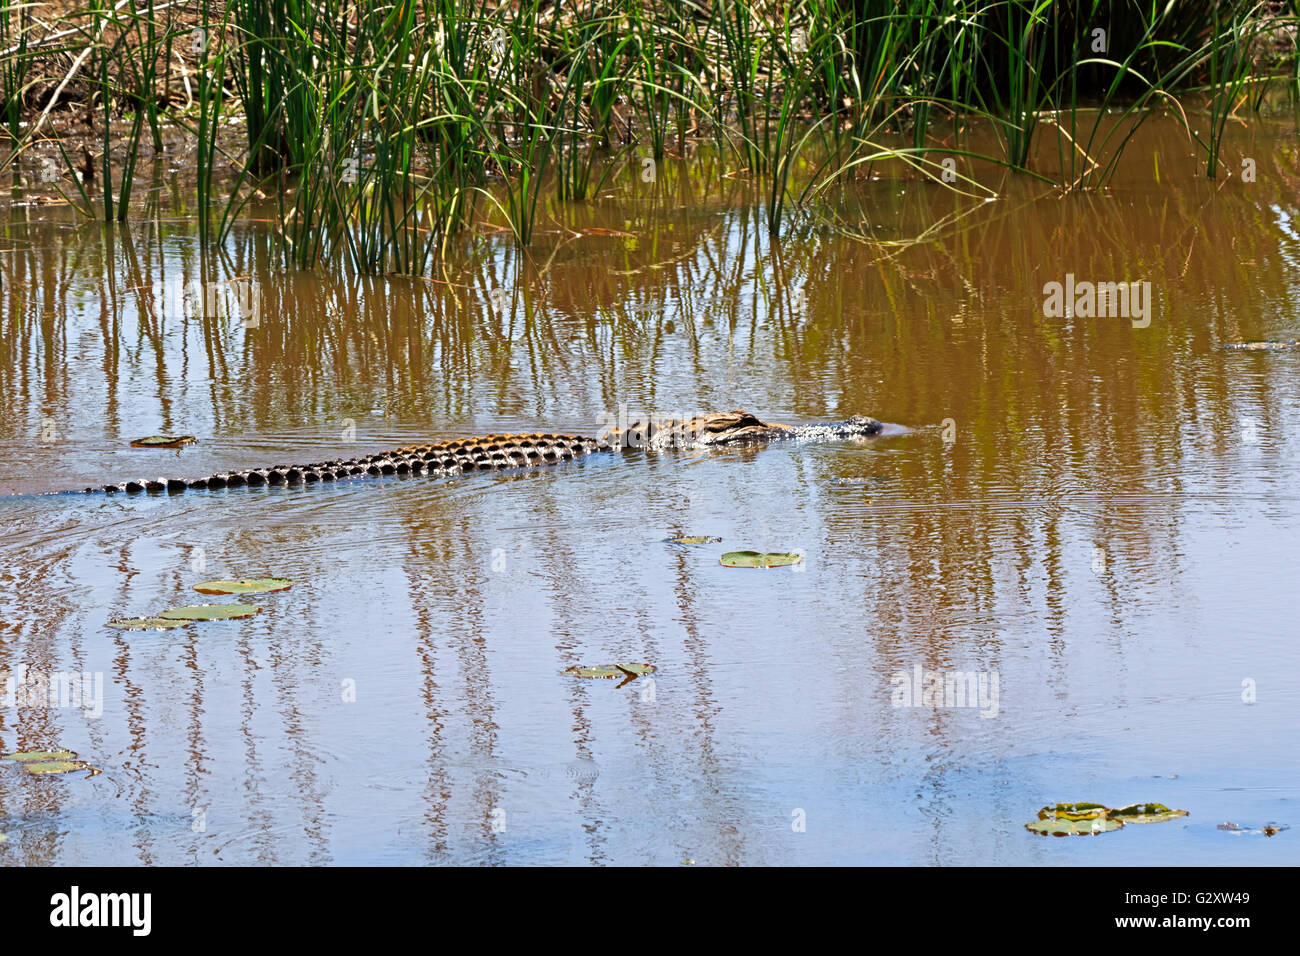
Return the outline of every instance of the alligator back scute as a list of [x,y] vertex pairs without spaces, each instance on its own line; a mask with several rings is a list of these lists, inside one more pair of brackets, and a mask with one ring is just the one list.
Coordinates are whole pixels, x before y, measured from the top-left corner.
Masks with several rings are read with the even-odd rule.
[[646,423],[638,421],[611,432],[610,438],[613,443],[625,447],[643,447],[655,449],[667,449],[767,441],[789,437],[795,431],[787,426],[769,423],[742,409],[737,409],[730,412],[701,415],[688,419],[671,419]]
[[365,476],[444,474],[537,467],[611,449],[609,443],[585,436],[550,433],[521,433],[517,434],[495,434],[428,444],[404,446],[395,450],[347,460],[339,459],[302,465],[281,464],[270,468],[233,471],[195,479],[166,479],[130,481],[103,486],[104,492],[179,492],[189,489],[212,489],[309,484]]

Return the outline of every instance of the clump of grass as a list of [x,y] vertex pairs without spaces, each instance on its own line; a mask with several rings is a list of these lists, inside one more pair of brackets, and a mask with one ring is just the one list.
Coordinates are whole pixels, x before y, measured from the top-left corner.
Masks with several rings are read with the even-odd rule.
[[[62,20],[73,32],[37,36],[28,4],[0,0],[0,118],[11,147],[0,168],[54,129],[51,110],[59,97],[78,87],[100,119],[96,197],[74,177],[86,215],[128,218],[132,184],[145,131],[159,150],[169,121],[189,130],[198,143],[198,207],[202,242],[219,241],[256,188],[279,197],[283,260],[306,269],[336,251],[360,272],[427,272],[457,237],[485,218],[500,218],[525,248],[550,203],[586,202],[624,169],[623,152],[643,149],[656,164],[699,137],[712,137],[754,186],[770,234],[777,235],[833,189],[884,164],[978,195],[970,164],[978,160],[1052,180],[1062,190],[1099,188],[1112,177],[1128,140],[1151,111],[1190,91],[1207,94],[1210,133],[1199,140],[1210,176],[1216,175],[1227,117],[1262,100],[1257,41],[1296,21],[1244,0],[1177,5],[1161,0],[611,0],[544,5],[542,0],[230,0],[219,19],[204,5],[196,22],[170,3],[143,8],[100,0]],[[972,124],[991,124],[1001,136],[1001,154],[977,156],[960,139]],[[172,96],[175,54],[196,36],[203,40],[181,65],[185,105]],[[22,126],[38,76],[46,83],[40,123]],[[243,147],[234,147],[219,134],[230,116],[243,121]],[[1293,48],[1277,59],[1294,80],[1300,59]],[[941,175],[944,156],[965,159],[960,176]],[[109,129],[125,118],[128,126],[115,151]],[[65,70],[57,89],[49,93],[50,64]],[[218,169],[234,161],[241,172],[219,183]],[[62,152],[71,170],[79,153]]]
[[28,46],[32,30],[32,3],[0,1],[0,116],[11,140],[17,141],[22,136],[23,103],[32,57]]

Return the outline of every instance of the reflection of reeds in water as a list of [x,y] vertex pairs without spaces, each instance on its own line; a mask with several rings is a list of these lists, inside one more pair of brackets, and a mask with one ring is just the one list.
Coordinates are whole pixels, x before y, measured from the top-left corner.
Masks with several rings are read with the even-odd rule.
[[[1194,186],[1154,194],[1117,183],[1116,200],[1081,193],[1063,202],[1034,202],[1029,194],[975,207],[928,241],[877,250],[815,229],[793,242],[771,242],[762,212],[724,197],[691,196],[692,180],[664,180],[698,212],[672,216],[654,206],[568,217],[566,231],[539,233],[531,254],[506,241],[485,244],[445,281],[393,278],[331,283],[275,269],[274,240],[265,228],[239,228],[206,260],[178,238],[188,227],[151,222],[112,228],[17,222],[6,228],[0,342],[0,436],[26,442],[47,415],[57,419],[74,444],[44,461],[41,487],[74,487],[106,468],[95,439],[122,440],[123,421],[151,406],[162,425],[212,435],[309,431],[333,442],[344,418],[361,422],[361,442],[386,426],[439,436],[493,428],[497,419],[590,432],[618,404],[677,411],[745,406],[780,419],[823,420],[860,412],[924,428],[953,419],[955,443],[924,431],[911,455],[871,458],[879,487],[834,487],[827,535],[886,558],[879,571],[895,591],[947,585],[926,628],[959,627],[975,611],[1007,613],[1010,593],[1039,598],[1067,587],[1090,561],[1092,544],[1065,535],[1083,520],[1109,553],[1105,573],[1088,578],[1110,595],[1177,551],[1176,503],[1222,490],[1189,482],[1178,462],[1189,456],[1230,456],[1232,446],[1212,437],[1289,399],[1272,376],[1244,395],[1215,343],[1295,333],[1285,316],[1291,238],[1283,230],[1300,176],[1275,150],[1256,150],[1270,159],[1250,192],[1220,193]],[[1121,319],[1051,319],[1043,317],[1043,286],[1068,272],[1087,279],[1152,281],[1157,309],[1148,329]],[[243,329],[236,315],[207,316],[174,309],[178,287],[236,276],[259,279],[261,322]],[[955,202],[944,190],[908,189],[891,211],[908,232],[949,218]],[[880,606],[883,633],[895,633],[903,663],[918,622],[897,608]],[[928,565],[936,535],[962,560],[960,591]]]
[[[160,382],[167,380],[176,342],[201,343],[208,372],[224,379],[244,374],[249,386],[292,366],[325,382],[358,362],[377,363],[416,394],[428,394],[425,362],[434,354],[469,371],[482,356],[513,357],[532,349],[540,363],[611,363],[662,339],[663,321],[672,321],[677,339],[697,348],[702,337],[726,329],[732,351],[770,339],[798,350],[800,341],[840,341],[885,334],[903,359],[930,346],[935,322],[950,333],[970,334],[1014,289],[1043,360],[1083,355],[1134,334],[1123,322],[1063,324],[1040,316],[1043,284],[1071,272],[1082,278],[1154,281],[1157,299],[1179,292],[1219,290],[1238,306],[1213,317],[1211,330],[1186,328],[1166,315],[1135,340],[1140,350],[1178,352],[1177,333],[1194,337],[1197,345],[1249,335],[1243,316],[1263,314],[1265,297],[1284,284],[1278,257],[1265,250],[1275,220],[1270,202],[1287,209],[1287,184],[1298,178],[1276,151],[1258,150],[1266,165],[1245,202],[1187,188],[1154,196],[1122,193],[1137,211],[1118,215],[1111,201],[1080,196],[1063,203],[1034,203],[1030,194],[962,209],[947,192],[885,181],[862,186],[863,209],[874,209],[876,235],[927,236],[883,251],[849,245],[819,229],[807,228],[790,241],[772,244],[750,206],[726,211],[733,198],[698,192],[690,176],[666,176],[661,185],[696,214],[667,213],[655,191],[644,207],[566,214],[563,229],[540,232],[530,254],[493,242],[467,254],[462,269],[436,281],[398,278],[326,283],[276,272],[275,243],[264,228],[240,227],[208,258],[170,240],[185,227],[147,221],[113,232],[78,226],[76,242],[60,242],[71,225],[31,222],[28,208],[6,229],[4,345],[10,356],[0,372],[11,382],[49,343],[65,342],[87,313],[66,297],[67,282],[98,275],[103,353],[118,362],[126,350],[145,346]],[[205,318],[174,307],[189,282],[220,282],[241,276],[256,277],[260,288],[260,325],[243,331],[234,316]],[[1201,261],[1196,250],[1260,244],[1253,254]],[[873,289],[869,302],[855,303],[845,273]],[[930,225],[946,222],[945,231],[927,234]],[[109,395],[120,377],[108,375]]]

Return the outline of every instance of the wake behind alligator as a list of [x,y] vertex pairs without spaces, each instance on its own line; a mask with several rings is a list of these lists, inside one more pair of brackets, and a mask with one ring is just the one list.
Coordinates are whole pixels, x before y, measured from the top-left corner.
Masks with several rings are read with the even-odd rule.
[[795,427],[768,423],[741,409],[686,419],[643,424],[638,422],[600,437],[546,433],[494,434],[402,448],[358,458],[225,472],[195,479],[165,478],[127,481],[84,490],[88,493],[177,493],[193,489],[217,489],[241,487],[294,486],[372,476],[397,475],[447,476],[469,472],[536,468],[593,454],[637,448],[665,449],[760,443],[792,439],[824,440],[879,435],[883,423],[861,415],[838,423]]

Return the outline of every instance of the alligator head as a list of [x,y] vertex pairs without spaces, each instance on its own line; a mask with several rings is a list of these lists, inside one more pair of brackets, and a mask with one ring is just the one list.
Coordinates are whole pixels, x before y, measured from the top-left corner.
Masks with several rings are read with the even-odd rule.
[[820,425],[796,427],[766,422],[743,410],[738,409],[729,412],[701,415],[690,419],[653,422],[648,426],[638,422],[611,433],[609,437],[612,444],[621,444],[627,447],[647,447],[657,449],[765,442],[799,437],[827,439],[877,435],[883,427],[879,421],[863,416],[856,416],[843,422]]
[[880,421],[866,416],[854,416],[844,421],[802,426],[792,429],[792,437],[810,440],[833,440],[860,437],[873,437],[879,435],[884,427]]

